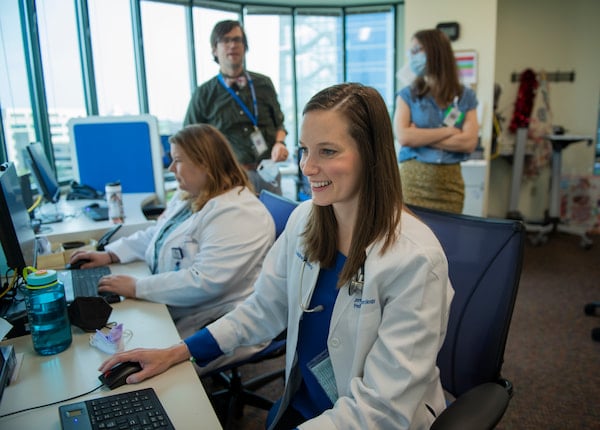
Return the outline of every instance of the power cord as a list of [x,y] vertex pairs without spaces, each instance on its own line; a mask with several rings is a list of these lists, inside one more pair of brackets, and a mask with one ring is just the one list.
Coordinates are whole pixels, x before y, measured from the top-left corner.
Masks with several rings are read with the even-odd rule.
[[7,295],[13,288],[16,282],[19,275],[18,275],[17,271],[15,271],[10,281],[10,284],[8,281],[4,283],[1,290],[0,291],[0,299]]
[[81,394],[65,399],[46,404],[37,406],[30,407],[25,409],[15,411],[2,415],[0,415],[0,419],[9,416],[23,412],[55,405],[59,404],[63,402],[70,401],[78,398],[92,393],[97,390],[103,386],[101,383],[99,386],[85,393]]

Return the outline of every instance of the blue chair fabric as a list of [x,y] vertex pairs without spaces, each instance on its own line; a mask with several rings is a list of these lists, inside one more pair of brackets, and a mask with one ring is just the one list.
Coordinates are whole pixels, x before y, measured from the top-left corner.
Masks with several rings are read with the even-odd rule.
[[[447,334],[437,360],[443,388],[457,399],[438,419],[432,429],[444,429],[448,428],[475,429],[494,428],[501,418],[512,394],[512,384],[501,375],[505,347],[517,293],[522,266],[525,236],[523,221],[485,218],[453,214],[411,206],[411,210],[433,230],[445,251],[449,265],[449,274],[455,293],[451,306]],[[474,393],[465,394],[474,389]],[[474,426],[469,427],[470,420]]]
[[285,228],[288,217],[298,204],[297,202],[267,190],[260,190],[259,199],[266,207],[272,216],[275,223],[276,232],[276,238],[278,238]]

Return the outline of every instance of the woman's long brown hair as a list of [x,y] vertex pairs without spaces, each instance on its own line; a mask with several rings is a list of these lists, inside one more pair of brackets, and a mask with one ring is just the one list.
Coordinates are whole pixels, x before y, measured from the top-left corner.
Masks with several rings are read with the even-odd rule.
[[462,86],[459,79],[458,70],[455,56],[449,39],[441,30],[435,29],[429,29],[416,32],[413,37],[421,44],[426,56],[426,67],[424,76],[419,76],[413,81],[412,88],[413,94],[420,98],[430,93],[442,108],[451,104],[455,96],[461,97],[462,93]]
[[[357,144],[362,164],[363,177],[360,181],[359,200],[357,223],[354,227],[350,251],[339,278],[338,287],[350,281],[366,260],[366,248],[377,240],[383,240],[382,254],[396,239],[396,229],[400,219],[402,204],[402,194],[399,171],[395,155],[392,124],[385,102],[379,93],[373,88],[354,83],[346,83],[333,86],[319,92],[305,106],[303,114],[314,111],[335,111],[346,118],[349,134]],[[313,206],[310,217],[304,232],[306,257],[310,261],[319,261],[323,267],[333,267],[337,257],[338,232],[337,223],[332,206]]]

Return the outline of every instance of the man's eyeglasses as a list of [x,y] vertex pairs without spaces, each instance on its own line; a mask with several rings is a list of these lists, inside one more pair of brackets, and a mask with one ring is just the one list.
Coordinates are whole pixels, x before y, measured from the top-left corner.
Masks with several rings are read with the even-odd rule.
[[237,37],[224,37],[219,40],[219,43],[226,45],[233,43],[237,45],[242,44],[243,42],[243,37],[239,36],[235,36]]

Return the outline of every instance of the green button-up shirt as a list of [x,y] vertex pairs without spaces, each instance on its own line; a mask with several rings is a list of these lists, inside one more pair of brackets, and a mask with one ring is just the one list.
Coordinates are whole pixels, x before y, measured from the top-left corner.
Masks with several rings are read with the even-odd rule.
[[[268,148],[263,154],[258,155],[250,136],[254,129],[252,122],[243,110],[230,94],[219,82],[216,76],[207,81],[196,89],[190,101],[184,121],[184,125],[199,123],[207,123],[216,127],[227,137],[231,144],[238,161],[243,164],[257,163],[262,159],[270,158],[277,131],[284,129],[284,117],[278,101],[276,92],[271,80],[267,76],[252,72],[248,72],[252,80],[257,100],[258,118],[258,125],[263,135]],[[248,84],[237,93],[250,112],[254,113],[251,91]]]

